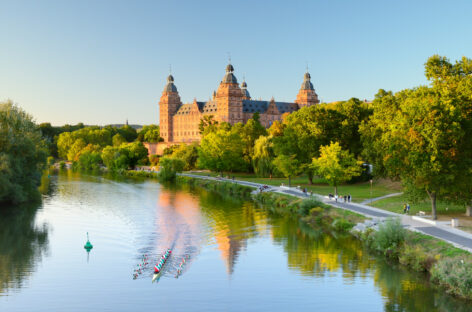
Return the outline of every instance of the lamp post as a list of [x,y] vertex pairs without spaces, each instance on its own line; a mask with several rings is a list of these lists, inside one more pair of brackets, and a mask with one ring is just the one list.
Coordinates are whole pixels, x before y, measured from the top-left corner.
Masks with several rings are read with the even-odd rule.
[[374,180],[370,179],[370,203],[372,203],[372,185],[373,181]]

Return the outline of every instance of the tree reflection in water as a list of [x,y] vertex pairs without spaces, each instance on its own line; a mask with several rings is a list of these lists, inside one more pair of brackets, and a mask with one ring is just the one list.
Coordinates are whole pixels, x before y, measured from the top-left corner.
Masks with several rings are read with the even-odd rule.
[[35,216],[39,204],[26,206],[18,207],[0,207],[0,295],[7,293],[9,290],[16,289],[23,287],[25,280],[34,272],[37,265],[41,260],[43,255],[48,251],[48,230],[45,224],[40,227],[35,226]]

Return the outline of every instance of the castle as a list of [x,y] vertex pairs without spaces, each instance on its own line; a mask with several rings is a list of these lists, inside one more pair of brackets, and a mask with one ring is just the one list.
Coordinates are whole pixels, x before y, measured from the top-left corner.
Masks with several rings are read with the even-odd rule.
[[203,102],[195,100],[191,103],[182,104],[179,94],[175,85],[173,76],[169,75],[159,103],[160,121],[160,136],[165,140],[157,145],[147,144],[150,154],[162,154],[163,149],[168,146],[181,143],[200,142],[199,126],[201,118],[206,115],[212,115],[214,120],[234,124],[239,122],[246,123],[257,111],[260,115],[260,123],[268,128],[274,121],[282,119],[282,114],[295,111],[305,106],[315,105],[320,102],[311,82],[309,72],[305,73],[303,82],[294,103],[283,102],[276,102],[273,98],[269,101],[253,100],[248,92],[245,80],[239,85],[235,76],[233,67],[230,63],[226,67],[226,72],[217,90],[209,101]]

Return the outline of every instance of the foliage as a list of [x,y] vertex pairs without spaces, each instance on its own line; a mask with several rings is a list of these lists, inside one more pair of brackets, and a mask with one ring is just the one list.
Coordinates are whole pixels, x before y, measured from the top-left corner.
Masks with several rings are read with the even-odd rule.
[[198,162],[198,167],[208,169],[219,172],[228,171],[245,171],[247,167],[247,163],[245,162],[243,157],[244,151],[244,143],[240,135],[229,126],[223,123],[222,123],[216,131],[205,134],[202,139],[198,153],[199,157]]
[[395,94],[380,90],[373,103],[374,112],[369,121],[361,126],[360,130],[363,137],[366,158],[375,164],[378,173],[391,177],[401,179],[406,187],[421,191],[430,196],[433,216],[436,220],[436,200],[438,196],[455,193],[460,197],[471,199],[472,181],[472,173],[469,169],[472,164],[472,143],[470,139],[472,132],[472,91],[471,60],[464,58],[453,66],[446,58],[435,56],[429,58],[425,66],[426,77],[432,82],[430,87],[421,87],[404,90]]
[[177,158],[182,160],[185,164],[183,170],[187,171],[190,170],[195,169],[197,160],[198,158],[198,144],[196,143],[195,143],[187,145],[188,144],[182,144],[180,145],[173,151],[172,156],[173,158]]
[[202,136],[203,136],[208,133],[216,131],[218,127],[218,121],[215,120],[213,115],[204,115],[203,118],[201,118],[199,125],[199,131]]
[[275,170],[273,163],[275,156],[273,149],[273,145],[271,136],[261,136],[254,142],[254,152],[252,158],[252,163],[254,172],[260,177],[267,177],[272,176]]
[[403,227],[400,220],[397,218],[391,218],[380,224],[377,232],[374,232],[371,237],[372,239],[370,245],[373,249],[384,254],[388,257],[394,258],[398,258],[399,253],[406,236],[406,231]]
[[184,161],[180,159],[172,157],[165,156],[160,158],[159,163],[159,171],[158,175],[160,180],[165,181],[175,181],[177,173],[182,171],[185,165]]
[[331,141],[339,142],[342,147],[357,156],[361,151],[361,146],[360,135],[358,131],[359,125],[370,115],[371,111],[366,105],[357,99],[352,98],[348,101],[331,104],[327,104],[305,107],[287,116],[283,122],[283,127],[274,123],[269,131],[275,137],[273,138],[275,155],[294,155],[299,163],[301,168],[308,176],[311,184],[313,176],[313,170],[311,164],[313,158],[319,156],[321,146],[330,144]]
[[360,164],[348,151],[342,149],[338,142],[332,143],[328,146],[320,146],[320,152],[321,154],[319,158],[314,158],[312,162],[312,166],[315,173],[328,181],[330,185],[335,186],[335,193],[337,196],[337,186],[341,183],[351,180],[355,176],[359,176],[362,171]]
[[449,292],[460,296],[466,298],[472,299],[472,258],[470,257],[459,257],[448,259],[439,260],[434,266],[431,271],[431,279],[435,282],[446,287]]
[[132,142],[138,137],[136,129],[128,125],[125,125],[120,128],[117,129],[117,132],[128,142]]
[[84,151],[84,152],[80,154],[77,161],[74,162],[72,168],[75,170],[91,171],[95,171],[100,170],[100,165],[102,164],[102,160],[100,152],[94,151]]
[[127,142],[126,140],[121,134],[117,133],[112,138],[112,145],[114,146],[118,146],[122,145],[122,144]]
[[37,188],[40,182],[41,172],[46,163],[46,158],[47,154],[45,145],[42,140],[40,131],[33,121],[31,116],[10,101],[0,103],[0,202],[12,202],[14,204],[27,201],[33,198],[39,194]]
[[160,137],[160,127],[157,125],[146,125],[148,126],[143,126],[143,127],[139,132],[137,136],[137,140],[141,142],[146,142],[155,143],[163,141],[163,138]]
[[113,171],[125,170],[129,168],[134,168],[139,162],[144,162],[147,158],[148,151],[141,142],[137,141],[132,143],[125,143],[118,147],[114,146],[109,146],[105,147],[101,153],[101,157],[105,166],[109,169]]
[[298,175],[300,173],[301,169],[295,155],[287,156],[282,154],[278,156],[273,160],[273,164],[283,175],[289,179],[289,186],[291,186],[291,177]]

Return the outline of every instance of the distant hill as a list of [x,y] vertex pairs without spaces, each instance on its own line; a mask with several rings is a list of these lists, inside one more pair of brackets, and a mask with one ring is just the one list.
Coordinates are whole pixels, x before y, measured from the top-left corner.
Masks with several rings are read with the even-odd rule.
[[[129,126],[137,130],[141,129],[143,127],[142,125],[130,124],[129,125]],[[124,126],[126,124],[110,124],[105,126],[110,126],[119,128]]]

